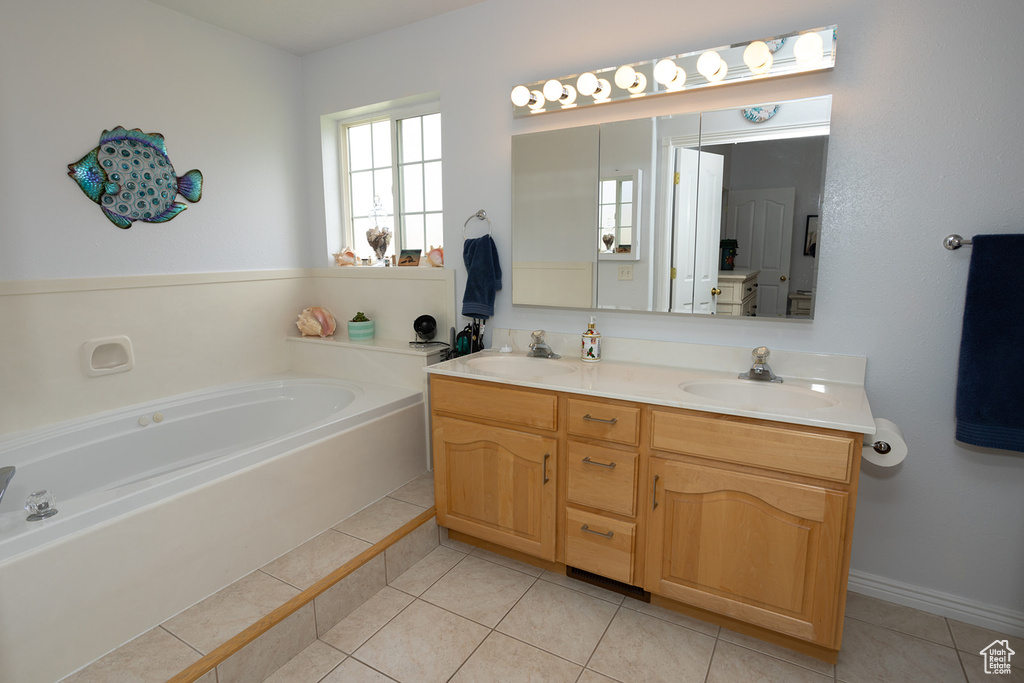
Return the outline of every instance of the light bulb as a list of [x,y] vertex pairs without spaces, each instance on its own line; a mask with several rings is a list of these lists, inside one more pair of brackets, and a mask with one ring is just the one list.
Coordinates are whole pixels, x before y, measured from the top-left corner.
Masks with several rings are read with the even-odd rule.
[[511,93],[511,99],[513,104],[518,107],[522,107],[531,104],[532,95],[530,90],[526,86],[521,85],[514,87]]
[[634,68],[630,66],[621,66],[616,72],[614,78],[615,83],[619,88],[628,90],[636,85],[637,78],[637,74]]
[[794,46],[794,56],[799,67],[804,68],[811,68],[817,65],[821,61],[823,54],[823,41],[821,37],[818,33],[807,33],[800,36],[797,40]]
[[532,97],[529,103],[529,108],[534,111],[542,111],[545,104],[545,98],[543,93],[539,90],[532,90],[530,93]]
[[593,96],[596,102],[604,102],[608,101],[611,95],[611,85],[607,79],[601,78],[598,81],[598,87]]
[[593,96],[599,89],[599,82],[597,77],[591,72],[587,72],[579,75],[576,86],[579,93],[580,94],[587,97]]
[[752,73],[757,74],[764,74],[768,72],[773,63],[773,57],[771,52],[766,43],[762,41],[754,41],[748,45],[743,54],[744,61]]
[[560,100],[565,95],[565,90],[561,82],[556,79],[551,79],[546,82],[543,87],[543,94],[546,99],[553,102]]
[[565,85],[563,88],[563,95],[559,101],[562,107],[566,107],[575,106],[575,102],[577,97],[577,90],[571,85]]
[[712,50],[703,53],[697,61],[697,69],[709,82],[716,83],[722,81],[726,76],[728,69],[727,65],[717,52]]
[[685,71],[677,66],[673,60],[669,59],[662,59],[655,64],[653,75],[655,80],[670,89],[681,89],[685,83],[686,75]]

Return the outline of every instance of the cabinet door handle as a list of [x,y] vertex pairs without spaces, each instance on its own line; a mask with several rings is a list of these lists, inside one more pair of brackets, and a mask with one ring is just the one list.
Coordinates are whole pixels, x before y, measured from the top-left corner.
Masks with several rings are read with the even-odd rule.
[[599,462],[591,460],[592,459],[588,456],[583,458],[582,462],[610,469],[614,469],[616,466],[616,462],[606,463]]
[[611,530],[605,533],[595,531],[590,529],[586,523],[581,527],[581,531],[603,537],[607,539],[611,539],[614,534]]
[[583,420],[603,423],[606,424],[613,425],[617,423],[617,418],[608,419],[604,419],[593,417],[589,414],[583,415]]
[[547,462],[550,457],[550,453],[546,453],[543,458],[543,483],[545,484],[549,482],[549,478],[547,472]]
[[655,475],[653,480],[652,495],[652,500],[653,504],[652,506],[652,510],[657,508],[658,504],[656,496],[657,492],[657,486],[659,475]]

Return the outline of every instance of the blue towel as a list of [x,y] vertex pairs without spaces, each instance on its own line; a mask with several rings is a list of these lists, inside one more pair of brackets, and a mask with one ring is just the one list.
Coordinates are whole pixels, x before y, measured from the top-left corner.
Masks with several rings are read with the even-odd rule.
[[1024,340],[1024,317],[1014,310],[1014,295],[1024,290],[1024,234],[1014,235],[978,235],[972,238],[972,252],[967,283],[960,351],[956,404],[956,439],[964,443],[985,447],[1024,452],[1024,376],[1020,371]]
[[463,300],[462,315],[486,319],[493,315],[496,292],[502,288],[501,273],[496,246],[489,234],[479,238],[464,240],[464,260],[467,270],[467,281]]

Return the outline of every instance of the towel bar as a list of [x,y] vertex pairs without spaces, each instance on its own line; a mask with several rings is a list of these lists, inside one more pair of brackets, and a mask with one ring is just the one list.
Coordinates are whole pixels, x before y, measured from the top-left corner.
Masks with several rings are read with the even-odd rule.
[[957,234],[950,234],[943,240],[943,244],[947,250],[955,250],[965,245],[971,245],[973,242],[969,239],[965,239],[961,236]]

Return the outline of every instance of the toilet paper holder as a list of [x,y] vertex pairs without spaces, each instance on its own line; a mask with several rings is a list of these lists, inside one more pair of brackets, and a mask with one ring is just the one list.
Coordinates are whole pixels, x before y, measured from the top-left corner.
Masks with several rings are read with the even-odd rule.
[[892,449],[889,443],[885,441],[880,440],[872,443],[866,443],[862,446],[865,448],[873,448],[877,453],[881,454],[885,454],[889,453]]

